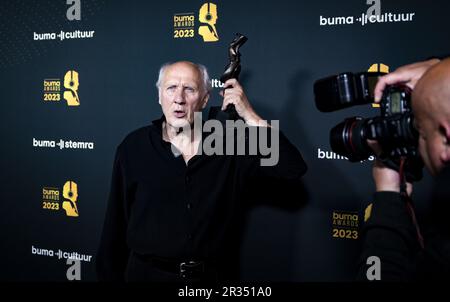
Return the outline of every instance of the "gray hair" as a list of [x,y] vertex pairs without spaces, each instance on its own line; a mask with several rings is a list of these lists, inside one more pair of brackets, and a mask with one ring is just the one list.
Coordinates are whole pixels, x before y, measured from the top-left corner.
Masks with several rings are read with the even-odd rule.
[[[205,93],[209,93],[211,90],[211,84],[209,75],[207,69],[204,65],[190,62],[188,62],[198,70],[202,78],[202,82],[203,90]],[[162,79],[167,68],[176,63],[178,62],[169,62],[162,65],[159,71],[158,79],[156,83],[156,87],[158,88],[158,93],[160,93],[160,88],[162,80]]]

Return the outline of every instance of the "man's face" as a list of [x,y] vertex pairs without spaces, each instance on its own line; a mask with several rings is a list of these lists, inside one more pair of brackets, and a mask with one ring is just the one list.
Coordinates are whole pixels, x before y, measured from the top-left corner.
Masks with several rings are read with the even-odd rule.
[[184,127],[193,123],[194,119],[194,113],[202,110],[206,105],[209,95],[202,83],[202,78],[198,70],[191,64],[183,62],[179,62],[167,67],[163,76],[160,86],[159,94],[160,102],[167,124],[176,128]]
[[443,132],[439,122],[438,117],[431,115],[433,111],[433,108],[425,108],[424,104],[414,104],[416,102],[413,102],[413,109],[415,120],[415,125],[419,133],[419,151],[423,160],[425,165],[432,175],[436,175],[443,169],[445,165],[449,163],[448,149],[449,147],[446,138],[445,133]]

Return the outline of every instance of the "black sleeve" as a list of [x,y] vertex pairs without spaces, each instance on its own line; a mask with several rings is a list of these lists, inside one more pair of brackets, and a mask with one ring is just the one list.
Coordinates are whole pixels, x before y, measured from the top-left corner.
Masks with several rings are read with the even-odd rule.
[[417,237],[417,233],[411,217],[408,212],[406,204],[399,193],[391,192],[378,192],[374,194],[374,198],[370,215],[363,228],[362,233],[362,251],[358,266],[358,272],[357,279],[363,281],[367,281],[366,275],[368,267],[366,263],[368,257],[373,256],[379,257],[381,265],[381,281],[407,281],[413,279],[416,268],[416,263],[420,247]]
[[[268,136],[274,138],[278,135],[277,139],[268,142],[272,150],[275,154],[268,154],[263,150],[254,156],[245,156],[245,164],[247,167],[244,180],[245,186],[245,190],[243,194],[243,198],[248,205],[266,205],[280,207],[284,209],[297,210],[304,205],[308,198],[307,191],[302,181],[302,176],[307,172],[307,166],[300,152],[287,138],[281,131],[273,128],[268,128],[260,127],[265,131],[273,131],[275,132]],[[271,147],[277,146],[276,150]]]
[[418,279],[428,281],[436,280],[440,281],[445,280],[450,280],[450,221],[447,214],[450,213],[450,166],[439,173],[435,179],[433,191],[430,202],[431,205],[429,214],[424,221],[425,229],[424,228],[425,245],[425,249],[421,256],[417,271],[421,273]]
[[406,206],[406,201],[401,198],[400,194],[392,192],[381,192],[375,193],[371,213],[362,231],[362,252],[358,267],[358,280],[367,280],[366,274],[367,270],[366,261],[369,256],[379,256],[381,263],[381,281],[415,281],[450,280],[450,223],[448,217],[450,210],[450,167],[443,170],[435,179],[435,186],[430,200],[431,210],[421,230],[424,237],[424,248],[420,248],[416,229]]
[[[258,155],[252,158],[252,175],[258,178],[270,178],[275,181],[277,180],[286,182],[293,181],[297,181],[307,172],[307,166],[300,152],[279,129],[271,128],[255,127],[258,128],[264,128],[261,130],[267,130],[267,145],[270,145],[272,150],[272,154],[265,154],[259,150]],[[258,146],[261,139],[261,135],[258,135]],[[278,138],[275,141],[274,138]]]
[[127,219],[126,216],[126,185],[123,165],[121,161],[119,147],[116,152],[113,168],[111,186],[100,244],[96,260],[96,264],[97,274],[99,281],[123,281],[129,252],[126,242]]

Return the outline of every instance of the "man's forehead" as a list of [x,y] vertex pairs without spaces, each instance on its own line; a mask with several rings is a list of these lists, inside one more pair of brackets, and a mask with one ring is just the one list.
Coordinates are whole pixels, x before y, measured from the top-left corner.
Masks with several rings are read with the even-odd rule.
[[198,81],[200,77],[199,71],[193,65],[185,63],[176,63],[172,65],[171,65],[166,69],[164,77],[166,79],[181,79],[194,81]]

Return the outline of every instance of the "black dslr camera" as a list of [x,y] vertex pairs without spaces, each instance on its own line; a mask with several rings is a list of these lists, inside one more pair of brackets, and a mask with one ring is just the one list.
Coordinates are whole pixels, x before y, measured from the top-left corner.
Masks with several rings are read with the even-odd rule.
[[[330,144],[333,151],[348,158],[352,163],[368,159],[374,153],[365,140],[369,139],[377,141],[381,147],[382,153],[379,157],[384,164],[393,169],[399,170],[401,158],[406,158],[405,174],[408,181],[418,181],[422,176],[422,170],[423,164],[418,153],[418,134],[413,123],[414,119],[411,109],[411,89],[405,85],[388,85],[385,89],[380,104],[380,115],[371,118],[353,117],[347,118],[330,130]],[[374,103],[374,89],[379,77],[385,73],[363,72],[361,73],[344,73],[318,80],[314,85],[315,102],[318,109],[322,112],[330,112],[356,105]]]

